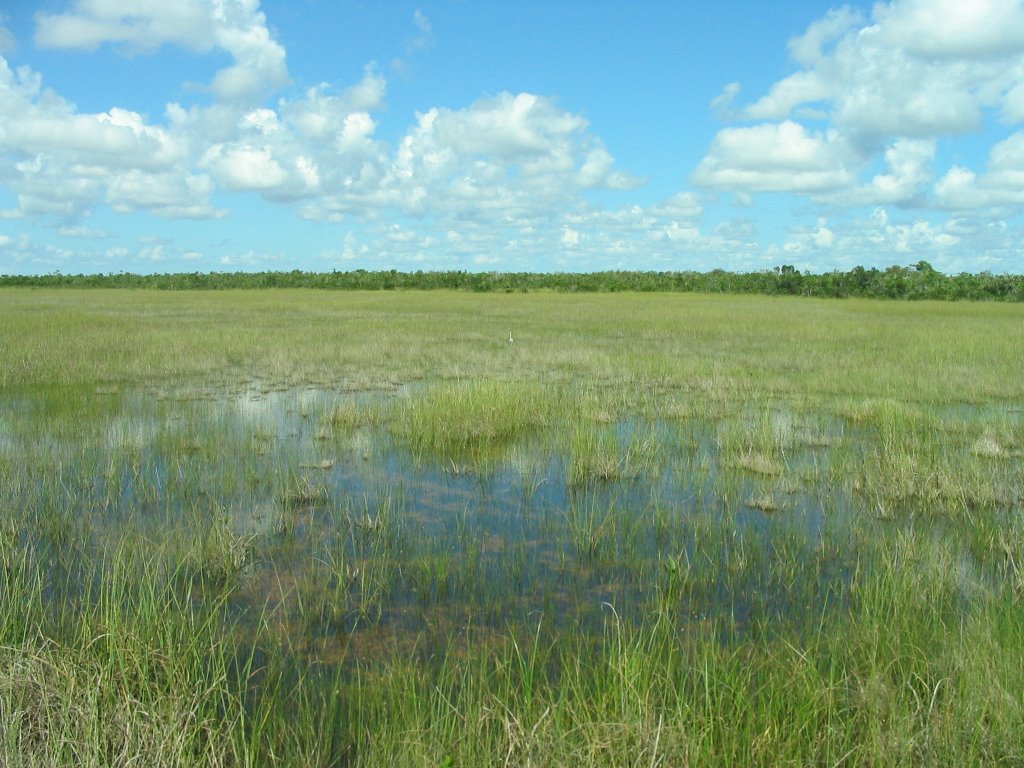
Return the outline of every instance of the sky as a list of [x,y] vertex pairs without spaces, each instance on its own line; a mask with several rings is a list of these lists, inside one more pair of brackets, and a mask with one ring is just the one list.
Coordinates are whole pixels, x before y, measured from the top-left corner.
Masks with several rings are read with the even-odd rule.
[[927,262],[943,272],[1024,273],[1024,0],[895,0],[884,2],[617,0],[386,0],[0,0],[0,274],[378,269],[573,272],[605,270],[765,270],[786,264],[811,273]]

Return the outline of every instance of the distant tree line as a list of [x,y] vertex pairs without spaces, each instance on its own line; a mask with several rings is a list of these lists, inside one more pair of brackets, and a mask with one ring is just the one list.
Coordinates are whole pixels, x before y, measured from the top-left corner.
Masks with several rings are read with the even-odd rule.
[[525,273],[445,271],[410,272],[365,270],[321,272],[262,272],[143,274],[125,273],[92,274],[0,275],[0,286],[136,288],[167,290],[214,290],[268,288],[311,288],[349,290],[453,289],[474,292],[521,292],[542,291],[565,292],[683,292],[909,299],[1024,301],[1024,275],[980,273],[945,274],[934,269],[926,260],[910,266],[892,266],[882,269],[858,267],[821,274],[803,273],[788,264],[760,272],[737,273],[717,269],[709,272],[683,271],[609,271],[586,273]]

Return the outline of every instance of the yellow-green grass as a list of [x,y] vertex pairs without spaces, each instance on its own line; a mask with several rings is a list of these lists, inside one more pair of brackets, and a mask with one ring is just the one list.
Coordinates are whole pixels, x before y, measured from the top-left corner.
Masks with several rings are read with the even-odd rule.
[[718,397],[889,398],[915,402],[974,402],[1022,398],[1024,380],[1019,374],[1019,352],[1024,342],[1024,306],[1001,304],[806,300],[797,298],[646,294],[567,295],[563,294],[481,295],[451,292],[330,292],[294,290],[157,293],[153,291],[2,289],[0,299],[0,387],[171,385],[258,380],[273,383],[323,383],[372,388],[410,382],[484,378],[613,387],[636,398],[674,390],[704,401]]
[[[677,295],[261,292],[171,293],[121,291],[3,290],[0,303],[0,762],[6,765],[1020,765],[1024,763],[1022,486],[1024,306]],[[458,489],[461,506],[415,517],[426,476]],[[390,459],[396,476],[351,492],[330,477]],[[488,508],[491,477],[516,478],[499,509]],[[280,422],[258,408],[286,387]],[[476,517],[490,514],[511,523],[497,537]],[[430,462],[404,476],[403,451]]]

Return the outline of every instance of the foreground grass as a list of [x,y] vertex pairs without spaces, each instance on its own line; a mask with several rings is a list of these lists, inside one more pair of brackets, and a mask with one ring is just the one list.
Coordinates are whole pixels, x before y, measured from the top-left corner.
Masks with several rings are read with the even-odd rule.
[[[0,664],[0,751],[5,765],[505,765],[971,765],[1021,765],[1024,675],[1018,660],[1024,626],[1019,605],[994,596],[963,617],[955,604],[956,588],[928,560],[906,571],[898,561],[856,584],[857,609],[841,626],[823,620],[801,643],[766,632],[741,645],[722,645],[711,628],[694,626],[684,631],[658,615],[639,626],[626,626],[609,607],[599,650],[583,635],[551,642],[542,630],[480,643],[431,660],[395,656],[342,675],[312,666],[289,667],[278,657],[257,658],[220,626],[216,610],[195,615],[164,590],[166,575],[147,568],[134,573],[123,559],[103,574],[105,591],[65,620],[60,639],[41,641],[38,630],[53,627],[37,593],[4,600],[29,612],[4,618]],[[12,623],[32,623],[31,632],[12,631]]]
[[[601,295],[329,294],[299,291],[178,294],[0,290],[0,763],[15,766],[84,765],[1024,765],[1022,454],[1024,433],[1010,405],[1024,401],[1024,319],[1018,306],[831,302],[743,297]],[[510,538],[493,561],[467,515],[442,534],[415,525],[398,489],[341,499],[316,475],[340,453],[357,466],[378,460],[373,440],[388,441],[452,482],[468,473],[486,487],[489,468],[519,461],[526,499],[547,482],[547,456],[564,456],[565,514],[548,513],[539,535],[567,535],[557,552],[558,588],[590,601],[589,577],[634,579],[638,592],[614,592],[576,622],[544,605],[546,584],[526,585],[525,620],[495,604],[531,566],[532,550]],[[260,393],[311,383],[340,393],[328,408],[296,399],[293,420],[312,432],[308,456],[256,414],[230,421],[203,400],[255,382]],[[428,630],[402,640],[383,631],[391,598],[411,590],[428,626],[456,606],[449,632]],[[770,539],[741,521],[755,512],[763,528],[804,495],[827,521],[811,538],[779,527]],[[686,495],[635,507],[606,490],[649,485],[666,473],[696,479]],[[359,399],[351,390],[396,390],[397,396]],[[298,576],[287,565],[297,557],[310,560]],[[269,520],[254,512],[270,498]]]

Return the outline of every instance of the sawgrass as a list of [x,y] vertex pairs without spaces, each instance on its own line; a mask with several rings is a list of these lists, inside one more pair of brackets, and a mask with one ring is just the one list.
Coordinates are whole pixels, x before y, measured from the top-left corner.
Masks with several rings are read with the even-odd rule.
[[[1016,305],[911,304],[683,295],[493,295],[287,291],[200,293],[2,290],[0,308],[0,760],[4,765],[980,765],[1024,763],[1024,733],[1022,468],[1024,311]],[[460,508],[417,512],[426,478],[462,492]]]
[[[483,296],[451,292],[329,293],[302,290],[198,292],[0,289],[0,388],[77,384],[87,388],[243,381],[337,384],[368,388],[442,379],[569,382],[578,387],[612,387],[631,396],[679,388],[702,400],[715,397],[892,398],[908,402],[976,402],[1021,397],[1017,354],[1023,342],[1020,306],[999,304],[801,300],[795,298],[612,294],[590,295],[539,294]],[[511,326],[516,342],[506,341]]]

